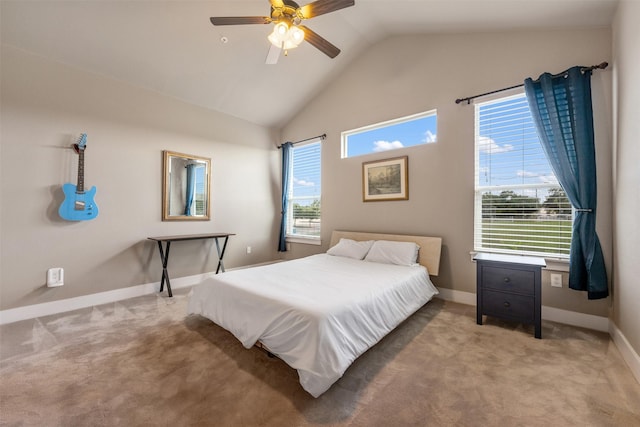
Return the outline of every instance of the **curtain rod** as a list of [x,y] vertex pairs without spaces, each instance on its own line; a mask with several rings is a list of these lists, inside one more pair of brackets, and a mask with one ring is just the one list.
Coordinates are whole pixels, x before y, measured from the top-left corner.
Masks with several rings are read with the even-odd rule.
[[[501,92],[524,86],[524,82],[523,84],[516,85],[492,91],[469,97],[456,99],[454,103],[458,104],[467,100],[467,104],[470,104],[471,100],[476,98]],[[581,72],[590,71],[596,69],[604,69],[608,67],[608,62],[603,62],[599,64],[587,67],[581,67]],[[553,75],[553,77],[557,77],[565,74],[569,71],[568,69],[560,73]]]
[[[308,138],[294,142],[292,142],[293,145],[311,140],[320,138],[318,139],[324,140],[326,137],[326,133],[324,134]],[[279,149],[283,146],[281,145],[280,145],[276,147]]]

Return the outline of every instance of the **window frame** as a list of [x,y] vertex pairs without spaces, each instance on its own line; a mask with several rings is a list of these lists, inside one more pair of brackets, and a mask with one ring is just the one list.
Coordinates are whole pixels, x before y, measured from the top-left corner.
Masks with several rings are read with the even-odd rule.
[[[474,102],[474,230],[474,246],[473,253],[481,252],[498,253],[541,257],[557,265],[568,263],[571,234],[569,234],[568,241],[563,243],[567,245],[564,249],[566,253],[529,250],[524,249],[512,250],[483,246],[483,193],[490,192],[512,191],[519,195],[518,191],[541,189],[550,190],[554,188],[562,188],[560,184],[544,183],[511,184],[503,185],[480,185],[481,164],[480,159],[480,139],[487,135],[480,135],[480,110],[482,106],[494,104],[512,99],[527,99],[523,89],[516,89],[508,92],[486,97],[480,102]],[[569,230],[573,229],[574,213],[573,208],[571,208]],[[538,200],[541,207],[546,200]],[[552,170],[553,177],[557,180]]]
[[[289,177],[289,183],[288,205],[286,223],[286,231],[285,238],[288,243],[297,243],[317,245],[321,245],[322,216],[322,138],[318,138],[296,144],[291,148],[292,152]],[[295,150],[299,150],[306,147],[313,146],[317,145],[319,150],[318,157],[318,169],[320,185],[320,191],[318,196],[294,196],[294,190]],[[320,206],[320,212],[317,225],[318,235],[302,234],[293,233],[295,223],[294,214],[294,204],[296,200],[308,200],[310,199],[319,200]]]
[[436,121],[436,129],[435,140],[431,141],[384,150],[386,152],[392,152],[400,149],[428,145],[433,143],[437,143],[437,109],[430,110],[376,123],[353,129],[341,132],[341,158],[344,159],[351,158],[378,153],[380,151],[372,151],[364,153],[352,155],[348,155],[349,138],[350,136],[357,135],[368,132],[418,120],[430,117],[434,117]]

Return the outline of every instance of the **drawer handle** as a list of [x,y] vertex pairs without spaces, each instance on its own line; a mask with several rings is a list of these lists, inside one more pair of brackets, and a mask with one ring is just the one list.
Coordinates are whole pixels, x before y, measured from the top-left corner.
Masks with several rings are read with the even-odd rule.
[[508,283],[510,282],[510,278],[509,277],[505,277],[504,279],[504,283]]
[[504,302],[504,307],[508,308],[510,307],[510,303],[507,301]]

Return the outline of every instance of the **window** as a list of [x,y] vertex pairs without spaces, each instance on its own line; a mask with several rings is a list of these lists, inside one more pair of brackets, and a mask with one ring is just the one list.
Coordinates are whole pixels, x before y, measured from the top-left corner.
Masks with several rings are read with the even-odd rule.
[[342,132],[342,158],[350,157],[418,145],[436,142],[437,132],[437,115],[436,110],[388,121],[348,131]]
[[475,221],[474,246],[476,251],[499,252],[562,258],[568,258],[572,231],[572,209],[570,203],[552,171],[537,135],[525,94],[513,96],[476,104],[475,159]]
[[309,239],[320,242],[321,216],[321,142],[318,140],[304,145],[298,144],[293,147],[290,178],[289,208],[287,214],[287,241],[295,241],[297,237],[309,244]]
[[200,163],[195,170],[195,191],[194,198],[195,204],[191,207],[196,211],[192,211],[192,215],[202,216],[207,214],[206,197],[206,179],[209,177],[206,173],[206,165]]

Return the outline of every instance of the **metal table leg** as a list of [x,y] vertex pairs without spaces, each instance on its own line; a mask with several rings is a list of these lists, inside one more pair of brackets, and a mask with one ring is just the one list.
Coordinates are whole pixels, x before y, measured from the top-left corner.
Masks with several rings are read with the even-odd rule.
[[172,297],[172,292],[170,284],[170,281],[167,268],[168,262],[169,253],[170,245],[171,241],[166,241],[166,249],[163,251],[162,242],[158,240],[158,246],[162,263],[163,269],[161,283],[160,292],[163,292],[164,284],[165,280],[166,280],[168,295],[170,297]]
[[220,270],[223,272],[225,272],[223,261],[224,254],[225,252],[228,239],[228,236],[226,236],[223,244],[222,251],[219,244],[218,238],[214,238],[215,242],[219,260],[217,265],[216,274],[218,274]]

